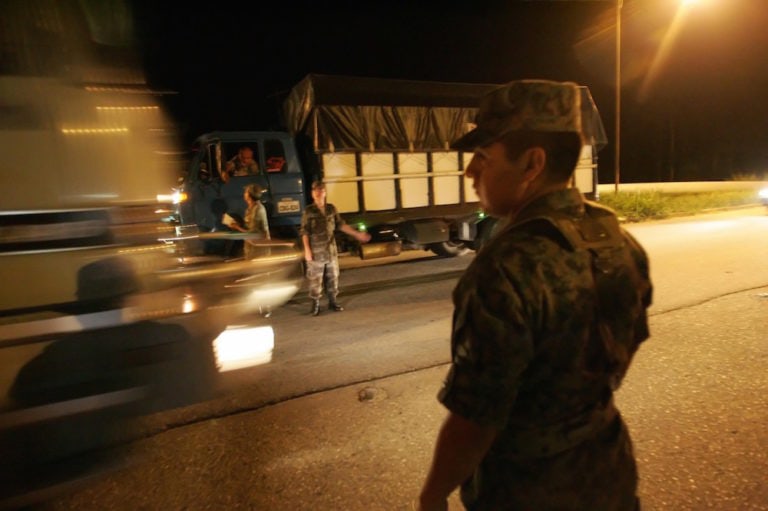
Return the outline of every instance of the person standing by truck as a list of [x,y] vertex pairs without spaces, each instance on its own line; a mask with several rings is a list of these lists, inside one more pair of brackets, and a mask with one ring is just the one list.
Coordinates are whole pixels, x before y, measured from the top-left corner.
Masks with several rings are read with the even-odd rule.
[[311,186],[311,191],[313,203],[306,207],[302,215],[300,234],[302,239],[306,264],[306,276],[309,282],[309,295],[312,300],[311,314],[316,317],[320,312],[320,301],[324,286],[329,304],[329,310],[338,311],[344,311],[343,307],[337,303],[339,270],[338,257],[338,251],[335,239],[335,230],[340,230],[362,243],[370,241],[370,234],[358,231],[347,224],[339,214],[335,206],[326,202],[326,186],[321,180],[315,180]]
[[[263,192],[263,188],[256,184],[252,184],[245,187],[243,197],[247,205],[244,217],[244,226],[234,221],[228,223],[229,228],[245,233],[250,233],[256,236],[252,239],[265,240],[270,240],[270,234],[267,214],[266,209],[260,201],[261,196]],[[251,239],[245,239],[243,248],[245,259],[252,259],[258,256],[260,252],[257,244],[251,243]]]
[[454,309],[451,341],[452,363],[438,398],[449,411],[437,437],[432,464],[414,508],[420,511],[447,511],[447,497],[458,485],[465,509],[474,511],[510,509],[531,510],[556,509],[634,511],[639,508],[637,492],[638,473],[629,432],[612,398],[622,381],[640,344],[649,337],[647,311],[653,295],[646,252],[619,224],[613,211],[586,200],[578,189],[568,187],[583,141],[579,88],[575,83],[524,79],[509,83],[488,93],[480,103],[475,128],[452,145],[473,155],[466,171],[485,211],[503,222],[469,265],[453,292]]

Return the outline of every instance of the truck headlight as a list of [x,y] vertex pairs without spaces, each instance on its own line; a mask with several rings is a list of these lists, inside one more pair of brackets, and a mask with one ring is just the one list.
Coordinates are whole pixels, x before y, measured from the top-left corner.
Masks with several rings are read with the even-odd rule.
[[173,190],[172,194],[157,194],[157,201],[162,203],[166,203],[179,204],[187,201],[188,197],[186,193],[178,190]]

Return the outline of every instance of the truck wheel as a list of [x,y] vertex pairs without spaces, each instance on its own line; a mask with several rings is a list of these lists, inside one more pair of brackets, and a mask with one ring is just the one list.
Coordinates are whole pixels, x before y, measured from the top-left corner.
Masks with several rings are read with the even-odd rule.
[[432,252],[441,257],[455,257],[464,255],[470,251],[464,242],[448,240],[448,241],[430,244],[428,247]]

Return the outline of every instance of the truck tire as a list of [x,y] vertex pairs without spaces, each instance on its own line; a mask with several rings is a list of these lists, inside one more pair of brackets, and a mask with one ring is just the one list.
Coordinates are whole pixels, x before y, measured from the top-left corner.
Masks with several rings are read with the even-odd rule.
[[448,241],[430,244],[428,247],[432,252],[441,257],[455,257],[464,255],[470,251],[470,249],[464,242],[450,240]]

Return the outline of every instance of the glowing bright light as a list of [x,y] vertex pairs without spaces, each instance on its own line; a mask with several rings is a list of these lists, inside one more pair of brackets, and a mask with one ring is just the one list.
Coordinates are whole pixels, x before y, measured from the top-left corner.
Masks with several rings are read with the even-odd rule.
[[84,89],[89,92],[95,92],[99,93],[104,92],[116,92],[138,94],[146,94],[147,90],[146,88],[136,88],[116,86],[85,86]]
[[165,203],[170,202],[174,204],[179,204],[186,201],[188,198],[187,193],[175,190],[170,194],[158,194],[156,197],[158,202]]
[[126,127],[119,127],[117,128],[61,128],[61,133],[70,135],[73,134],[77,135],[88,134],[117,134],[128,133],[129,129]]
[[274,346],[274,332],[271,326],[251,327],[233,326],[228,328],[217,337],[213,343],[217,364],[220,372],[224,372],[269,363],[271,359]]
[[154,111],[159,111],[159,106],[97,106],[95,110],[100,111]]
[[671,50],[681,31],[685,18],[689,13],[695,4],[700,3],[700,0],[680,0],[679,8],[669,27],[664,35],[658,51],[653,60],[645,77],[640,89],[640,97],[643,98],[648,94],[651,87],[657,80],[659,74],[669,57]]
[[264,309],[274,307],[278,307],[285,303],[292,298],[299,289],[299,283],[292,281],[285,281],[271,284],[253,289],[249,294],[247,299],[248,303],[260,309]]
[[200,308],[194,296],[190,295],[185,295],[182,304],[182,311],[185,313],[190,313],[195,311]]

